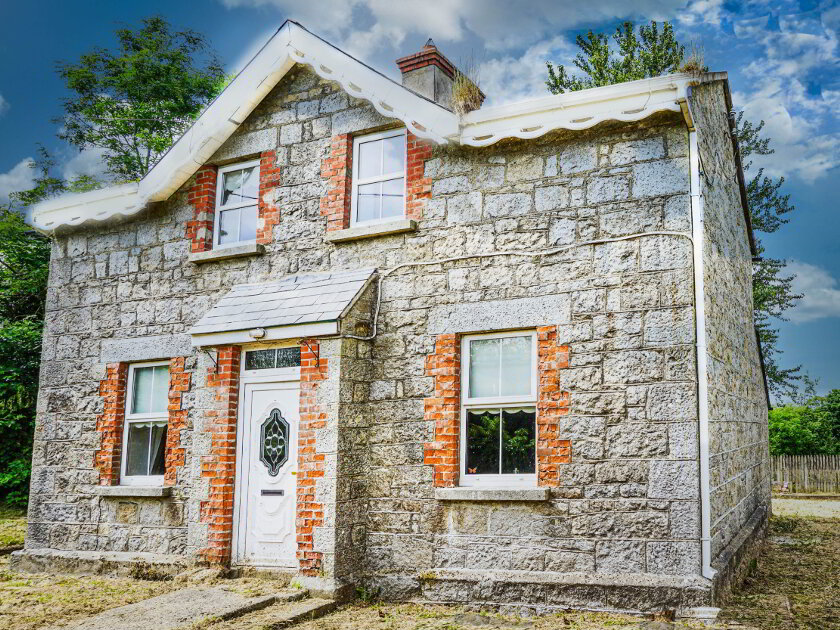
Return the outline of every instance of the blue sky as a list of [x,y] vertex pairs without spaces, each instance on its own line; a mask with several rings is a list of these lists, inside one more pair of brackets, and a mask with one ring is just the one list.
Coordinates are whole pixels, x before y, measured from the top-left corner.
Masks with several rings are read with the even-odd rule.
[[492,105],[544,94],[545,60],[568,64],[576,52],[574,36],[585,29],[611,30],[622,20],[672,20],[681,41],[701,44],[710,69],[729,72],[735,103],[752,120],[765,119],[777,153],[754,161],[775,176],[784,175],[797,210],[788,225],[774,235],[762,236],[770,256],[786,258],[797,275],[796,287],[806,297],[781,326],[785,365],[802,364],[812,376],[820,377],[820,392],[840,386],[840,223],[835,185],[840,171],[840,127],[836,113],[840,108],[840,1],[726,2],[722,0],[603,0],[591,3],[561,0],[426,0],[422,3],[397,0],[196,0],[93,1],[42,0],[25,3],[9,3],[3,8],[3,35],[0,39],[0,200],[31,182],[32,170],[28,166],[40,141],[55,155],[64,174],[97,173],[101,164],[96,151],[77,152],[55,138],[64,89],[54,70],[56,60],[74,60],[94,46],[112,47],[114,29],[158,12],[175,25],[204,32],[229,70],[236,71],[286,18],[291,18],[395,78],[399,76],[393,59],[418,50],[429,36],[456,63],[472,60],[479,68],[481,86]]

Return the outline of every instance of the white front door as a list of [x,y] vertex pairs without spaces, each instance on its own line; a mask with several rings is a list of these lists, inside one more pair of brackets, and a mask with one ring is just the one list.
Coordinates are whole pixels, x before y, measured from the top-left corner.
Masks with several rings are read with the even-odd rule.
[[242,387],[239,440],[237,463],[238,483],[236,509],[236,562],[258,566],[283,567],[296,567],[296,495],[297,439],[299,419],[299,382],[245,382]]

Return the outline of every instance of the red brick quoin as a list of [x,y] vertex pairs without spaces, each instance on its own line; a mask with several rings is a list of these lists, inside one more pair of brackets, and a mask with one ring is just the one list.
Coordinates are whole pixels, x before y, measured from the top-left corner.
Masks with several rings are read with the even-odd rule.
[[323,525],[324,519],[323,505],[315,501],[316,480],[324,476],[325,466],[324,455],[316,453],[316,432],[326,426],[327,413],[317,402],[317,391],[319,383],[327,379],[328,360],[320,357],[320,347],[317,339],[309,339],[301,341],[300,393],[300,416],[298,438],[298,460],[296,520],[297,556],[301,575],[317,576],[322,566],[322,553],[314,551],[314,529]]
[[208,165],[199,169],[194,178],[194,182],[188,193],[188,200],[193,209],[193,218],[186,224],[186,238],[191,241],[191,249],[193,253],[212,250],[217,178],[218,170],[216,166]]
[[106,378],[100,382],[99,394],[103,399],[103,413],[97,417],[96,430],[100,435],[100,448],[94,453],[94,468],[99,471],[99,485],[119,485],[121,461],[121,453],[127,380],[128,364],[124,363],[113,363],[106,366]]
[[175,486],[177,479],[177,469],[184,466],[185,460],[185,449],[181,443],[181,434],[187,427],[187,411],[182,408],[182,398],[184,393],[190,391],[191,373],[185,370],[185,357],[175,357],[170,360],[169,371],[168,420],[165,454],[165,463],[164,486]]
[[208,369],[206,384],[208,389],[214,390],[214,407],[206,412],[206,431],[211,432],[211,453],[202,457],[201,472],[202,478],[209,478],[210,487],[208,500],[200,502],[200,521],[208,524],[208,546],[199,552],[204,559],[214,564],[227,564],[230,559],[232,539],[236,458],[236,439],[240,368],[240,346],[226,346],[218,348],[216,364]]
[[[328,181],[327,194],[320,199],[320,215],[327,217],[327,232],[344,229],[350,226],[351,212],[352,180],[353,137],[350,133],[333,136],[329,155],[322,161],[321,176]],[[430,141],[422,140],[407,131],[406,138],[406,183],[405,218],[417,220],[422,218],[425,200],[431,196],[431,179],[424,177],[425,161],[432,157],[432,145]]]
[[432,179],[424,176],[425,162],[432,158],[432,145],[431,141],[420,139],[407,131],[406,146],[406,184],[405,215],[406,219],[421,220],[426,200],[431,197]]
[[556,326],[537,327],[538,377],[537,427],[537,465],[539,486],[558,486],[560,481],[559,464],[571,463],[571,445],[569,440],[561,439],[561,419],[569,413],[570,392],[560,390],[558,370],[568,368],[569,364],[569,347],[558,345]]
[[[434,397],[424,399],[424,419],[435,423],[434,441],[426,444],[424,451],[424,464],[434,466],[434,486],[439,487],[454,487],[458,485],[460,469],[459,460],[460,400],[460,341],[457,333],[437,336],[435,352],[426,357],[425,374],[435,378]],[[559,486],[559,464],[571,462],[571,445],[569,440],[561,439],[561,418],[569,413],[569,393],[560,389],[558,370],[568,368],[569,346],[558,346],[556,326],[537,328],[538,358],[537,456],[538,486]]]
[[445,334],[437,336],[434,354],[428,355],[425,362],[425,374],[435,378],[434,397],[424,399],[424,419],[435,424],[434,441],[425,445],[424,452],[424,464],[434,466],[434,486],[439,487],[454,487],[458,485],[459,477],[460,382],[460,340],[458,334]]
[[263,151],[260,157],[258,211],[256,242],[260,244],[270,244],[273,239],[273,228],[280,222],[280,208],[276,204],[275,195],[276,189],[282,184],[282,169],[276,165],[276,151]]

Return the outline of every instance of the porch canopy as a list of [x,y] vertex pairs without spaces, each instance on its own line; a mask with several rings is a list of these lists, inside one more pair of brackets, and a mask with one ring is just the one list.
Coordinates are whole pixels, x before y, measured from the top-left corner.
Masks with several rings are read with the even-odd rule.
[[192,338],[192,345],[200,347],[308,337],[337,335],[340,331],[341,320],[349,311],[374,277],[376,269],[364,269],[355,271],[295,274],[270,283],[235,285],[188,331]]

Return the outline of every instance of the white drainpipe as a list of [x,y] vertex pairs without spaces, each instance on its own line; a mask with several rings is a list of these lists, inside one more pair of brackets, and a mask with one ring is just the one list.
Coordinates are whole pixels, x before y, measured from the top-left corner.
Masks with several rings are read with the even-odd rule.
[[705,303],[703,268],[704,234],[704,201],[700,189],[700,170],[696,131],[692,124],[689,135],[690,182],[692,226],[695,303],[696,321],[696,345],[698,389],[700,498],[702,575],[710,580],[717,572],[711,567],[711,521],[709,441],[708,380]]

